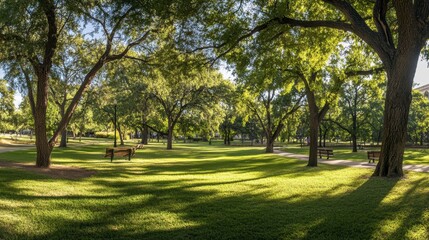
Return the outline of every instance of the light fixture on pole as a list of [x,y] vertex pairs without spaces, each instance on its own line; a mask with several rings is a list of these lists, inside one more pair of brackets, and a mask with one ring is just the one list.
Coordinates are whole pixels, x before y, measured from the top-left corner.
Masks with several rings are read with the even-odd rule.
[[117,100],[115,99],[113,103],[114,103],[114,147],[117,147],[116,130],[117,130]]

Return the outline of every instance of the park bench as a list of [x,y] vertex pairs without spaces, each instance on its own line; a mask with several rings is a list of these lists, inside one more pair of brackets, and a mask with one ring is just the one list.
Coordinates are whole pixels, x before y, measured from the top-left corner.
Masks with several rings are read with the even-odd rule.
[[369,161],[368,163],[372,162],[371,161],[375,163],[375,160],[379,160],[380,156],[380,153],[382,152],[378,151],[368,151],[367,153],[367,157]]
[[133,147],[122,147],[118,148],[106,148],[106,153],[104,157],[109,157],[111,160],[112,163],[114,157],[116,156],[121,157],[128,157],[129,162],[130,161],[132,156],[136,155],[135,154],[135,148]]
[[322,156],[325,156],[328,160],[330,156],[333,156],[333,149],[322,148],[318,148],[318,154],[321,159],[322,159]]

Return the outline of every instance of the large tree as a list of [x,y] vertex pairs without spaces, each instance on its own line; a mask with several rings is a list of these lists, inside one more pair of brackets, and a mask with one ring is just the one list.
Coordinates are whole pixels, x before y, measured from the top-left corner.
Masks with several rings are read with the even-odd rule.
[[[258,33],[268,35],[267,38],[274,38],[280,35],[288,33],[283,26],[321,29],[326,28],[335,29],[353,34],[363,40],[370,48],[374,50],[382,62],[388,78],[384,114],[382,153],[373,176],[398,177],[403,176],[403,156],[405,145],[409,110],[412,96],[411,92],[413,80],[420,53],[425,46],[429,35],[429,1],[423,0],[403,0],[399,1],[381,0],[370,1],[348,0],[292,1],[285,0],[281,1],[253,1],[245,3],[223,4],[231,10],[223,9],[228,12],[223,19],[232,30],[224,31],[223,38],[216,38],[211,47],[222,49],[218,57],[224,56],[231,52],[239,43]],[[255,8],[255,14],[243,13]],[[249,23],[243,26],[242,22]],[[233,11],[236,17],[233,17]]]
[[167,149],[172,149],[173,137],[174,128],[185,111],[194,108],[204,109],[208,106],[218,103],[221,97],[225,94],[225,90],[227,85],[220,74],[211,68],[202,67],[199,58],[193,55],[190,56],[181,54],[179,52],[169,49],[165,49],[166,51],[162,52],[158,61],[166,63],[160,67],[153,70],[152,79],[156,79],[149,84],[148,89],[153,96],[161,105],[167,121]]
[[[51,0],[41,1],[18,1],[7,1],[0,6],[0,38],[3,61],[21,66],[21,72],[24,77],[35,126],[37,156],[36,161],[36,167],[49,167],[51,160],[51,153],[60,134],[70,120],[83,94],[90,85],[93,79],[106,64],[126,57],[130,49],[142,45],[138,50],[141,55],[150,54],[150,49],[156,47],[156,40],[151,36],[155,32],[159,32],[163,27],[172,25],[174,10],[171,6],[177,4],[173,1],[147,1],[145,5],[138,2],[111,1],[57,1]],[[51,79],[51,71],[56,57],[63,44],[67,44],[68,37],[71,33],[84,35],[84,41],[80,45],[81,49],[89,49],[90,60],[80,85],[68,105],[52,136],[48,138],[46,126],[49,88]],[[12,18],[10,12],[14,13]]]
[[289,79],[283,75],[281,69],[268,59],[265,58],[260,61],[255,61],[254,66],[251,67],[248,74],[244,74],[240,80],[243,84],[244,89],[243,97],[244,103],[247,107],[255,116],[264,132],[266,139],[266,153],[273,153],[274,149],[274,143],[284,128],[286,119],[300,108],[303,95],[294,87],[295,83],[293,79]]

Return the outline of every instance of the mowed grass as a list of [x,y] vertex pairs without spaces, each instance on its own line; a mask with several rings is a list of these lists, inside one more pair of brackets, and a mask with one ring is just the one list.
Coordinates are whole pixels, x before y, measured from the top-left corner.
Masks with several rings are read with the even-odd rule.
[[[12,168],[0,168],[0,239],[311,239],[429,239],[429,174],[409,172],[405,180],[370,178],[372,170],[323,165],[316,168],[305,167],[305,162],[263,153],[263,148],[211,146],[204,144],[176,144],[174,150],[166,151],[164,145],[153,144],[141,150],[131,162],[119,158],[112,163],[102,157],[105,146],[73,146],[65,150],[55,149],[52,163],[98,170],[97,174],[88,178],[77,180],[53,179],[47,176]],[[0,154],[2,161],[34,162],[34,149],[17,152]]]
[[[366,148],[362,150],[358,150],[358,152],[352,152],[352,147],[328,147],[334,149],[334,156],[329,158],[332,159],[348,160],[366,162],[368,161],[367,156],[367,151],[371,151],[373,150],[380,151],[380,147],[376,148]],[[429,149],[406,148],[404,155],[404,164],[418,164],[429,165]],[[293,153],[308,155],[309,151],[309,147],[306,146],[302,147],[292,145],[287,147],[282,148],[282,151]]]

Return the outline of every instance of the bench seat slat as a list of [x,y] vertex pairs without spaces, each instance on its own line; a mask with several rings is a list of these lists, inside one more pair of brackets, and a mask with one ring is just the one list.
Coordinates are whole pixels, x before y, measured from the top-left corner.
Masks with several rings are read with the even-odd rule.
[[329,158],[329,157],[334,155],[333,153],[333,149],[318,148],[318,154],[321,159],[322,157],[322,155],[327,157],[328,160]]
[[380,151],[368,151],[367,153],[367,157],[369,161],[368,160],[369,164],[371,161],[375,163],[375,160],[379,160],[381,153]]
[[116,156],[123,157],[128,157],[129,162],[130,161],[132,156],[136,155],[135,154],[135,148],[133,147],[123,147],[119,148],[106,148],[106,153],[104,157],[110,157],[112,163],[114,157]]

